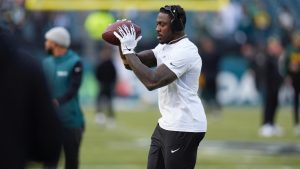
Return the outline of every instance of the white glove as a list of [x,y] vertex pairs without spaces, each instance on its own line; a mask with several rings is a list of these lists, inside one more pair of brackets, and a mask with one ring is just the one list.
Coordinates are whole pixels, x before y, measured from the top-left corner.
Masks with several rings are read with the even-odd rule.
[[115,36],[119,39],[121,46],[121,50],[123,55],[127,54],[131,54],[135,53],[134,50],[134,49],[137,45],[138,41],[143,37],[141,36],[140,35],[137,39],[136,37],[136,33],[133,25],[131,23],[130,29],[125,25],[118,27],[118,32],[120,33],[114,32],[113,32]]

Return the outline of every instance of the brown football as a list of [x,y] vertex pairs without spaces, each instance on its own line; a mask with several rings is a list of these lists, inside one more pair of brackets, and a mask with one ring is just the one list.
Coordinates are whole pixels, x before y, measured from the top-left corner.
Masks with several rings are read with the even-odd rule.
[[113,23],[106,28],[102,34],[102,39],[109,43],[113,45],[118,45],[120,44],[119,40],[113,33],[114,31],[118,32],[117,28],[125,24],[125,25],[129,27],[131,23],[134,27],[136,32],[136,37],[140,36],[141,34],[141,28],[137,25],[132,22],[131,22],[127,20],[125,21],[120,21]]

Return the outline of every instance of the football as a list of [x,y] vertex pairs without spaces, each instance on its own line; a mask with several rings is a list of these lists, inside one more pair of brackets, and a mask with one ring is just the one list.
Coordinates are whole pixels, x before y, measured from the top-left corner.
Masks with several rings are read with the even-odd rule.
[[137,25],[132,22],[131,22],[127,20],[124,20],[120,21],[113,23],[106,28],[102,34],[102,39],[109,43],[113,45],[118,45],[120,44],[119,40],[113,33],[114,31],[118,32],[117,28],[123,25],[130,27],[130,24],[133,24],[134,27],[136,32],[136,38],[141,35],[141,28]]

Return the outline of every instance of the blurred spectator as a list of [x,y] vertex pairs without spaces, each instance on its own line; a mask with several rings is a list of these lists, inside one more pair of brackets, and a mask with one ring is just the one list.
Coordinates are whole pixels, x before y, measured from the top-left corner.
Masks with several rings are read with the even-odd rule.
[[268,12],[264,9],[260,9],[260,10],[256,12],[253,19],[254,23],[254,27],[250,40],[259,47],[260,47],[267,43],[266,42],[267,39],[272,33],[271,17]]
[[298,31],[297,31],[293,33],[292,42],[292,44],[287,48],[285,58],[285,70],[284,72],[286,76],[288,82],[293,86],[294,92],[294,101],[293,105],[294,119],[294,132],[296,135],[300,135],[299,113],[299,104],[300,84],[300,32]]
[[250,12],[249,7],[248,8],[247,4],[241,4],[241,14],[240,18],[241,17],[237,30],[239,30],[236,32],[239,32],[243,34],[244,34],[245,38],[245,42],[248,41],[249,43],[249,39],[253,31],[253,26],[254,28],[253,23],[252,16]]
[[256,46],[254,44],[250,43],[246,43],[242,45],[240,49],[241,54],[244,58],[248,60],[249,64],[249,68],[251,72],[254,77],[255,81],[255,86],[259,93],[262,94],[263,94],[264,78],[264,67],[266,59],[266,57],[264,54],[263,47],[262,47],[258,50]]
[[248,60],[250,66],[249,69],[253,71],[257,68],[254,67],[256,66],[255,61],[256,63],[256,58],[255,58],[257,54],[257,50],[256,50],[254,45],[250,43],[246,43],[242,45],[240,49],[240,53],[244,58]]
[[292,32],[294,31],[295,27],[295,19],[293,17],[291,12],[287,6],[283,6],[278,16],[277,16],[278,21],[279,33],[282,38],[282,43],[284,47],[288,47],[286,46],[291,43]]
[[57,26],[64,27],[69,30],[72,27],[71,22],[70,16],[65,13],[56,13],[58,14],[54,15],[53,22],[54,26]]
[[282,58],[283,54],[283,48],[279,39],[273,37],[268,40],[265,53],[266,53],[266,60],[264,64],[264,70],[265,68],[263,79],[265,82],[265,94],[263,102],[264,104],[263,113],[263,117],[262,126],[259,132],[260,135],[264,137],[279,136],[282,134],[282,129],[278,126],[275,125],[275,121],[276,113],[278,105],[278,95],[283,79],[282,75],[280,74],[279,63],[280,58]]
[[202,59],[203,65],[202,71],[201,75],[203,79],[204,80],[202,84],[203,84],[201,92],[201,97],[207,107],[208,112],[210,111],[213,113],[219,113],[221,107],[218,101],[216,96],[217,94],[217,88],[216,77],[217,77],[220,58],[220,53],[218,53],[218,50],[215,43],[211,38],[207,37],[206,38],[202,38],[200,41],[199,52]]
[[[299,22],[296,18],[300,15],[299,4],[298,0],[281,1],[257,0],[230,0],[229,4],[216,11],[208,11],[204,10],[196,11],[188,11],[188,16],[195,19],[187,24],[187,34],[196,36],[190,36],[192,41],[198,41],[197,37],[210,36],[214,38],[222,56],[235,54],[240,51],[240,46],[251,44],[256,52],[253,61],[256,73],[257,82],[260,83],[262,78],[260,73],[259,73],[264,60],[264,49],[267,37],[274,34],[282,39],[282,43],[285,48],[291,40],[290,34],[293,30],[299,28]],[[84,22],[87,16],[92,11],[55,11],[31,10],[25,9],[24,0],[2,0],[0,3],[0,24],[8,23],[18,36],[18,40],[22,42],[23,48],[31,52],[32,56],[42,56],[42,47],[44,39],[44,33],[53,26],[60,26],[67,27],[72,34],[72,47],[90,63],[93,62],[91,58],[95,55],[93,43],[84,30]],[[141,22],[157,16],[154,11],[135,11],[127,16],[133,16],[143,29],[143,37],[148,36],[147,41],[140,42],[139,50],[153,47],[156,43],[155,33],[154,29],[146,29],[156,22]],[[113,11],[109,10],[108,13],[114,16],[123,16],[125,11]],[[82,95],[93,96],[89,100],[94,98],[94,94],[86,94],[88,93],[85,89]],[[125,95],[135,95],[135,91]],[[125,85],[130,86],[134,84],[128,84],[125,79]]]
[[39,49],[43,49],[44,39],[44,34],[50,25],[49,23],[51,20],[50,16],[48,12],[44,12],[38,11],[40,12],[30,12],[30,16],[29,14],[30,19],[32,22],[32,28],[31,28],[33,32],[40,32],[38,33],[33,34],[34,39],[33,40],[37,43],[35,43],[37,48]]
[[13,30],[15,34],[22,30],[22,27],[25,21],[26,17],[26,12],[24,8],[24,0],[18,0],[12,1],[2,0],[4,1],[0,1],[0,11],[1,13],[0,20],[5,21],[8,27],[9,25],[9,29]]
[[[81,84],[83,68],[80,58],[76,53],[69,49],[70,43],[70,34],[64,27],[54,27],[48,31],[45,35],[46,40],[45,45],[45,49],[50,56],[44,60],[44,67],[52,93],[54,107],[56,107],[63,126],[63,135],[62,139],[63,141],[62,145],[65,156],[65,169],[79,169],[79,152],[81,140],[84,128],[84,121],[83,114],[80,107],[78,92]],[[47,168],[56,168],[59,158],[55,163],[47,164]]]
[[[106,124],[108,128],[113,128],[115,125],[115,115],[114,111],[113,100],[116,82],[117,76],[117,72],[115,66],[113,62],[113,55],[112,46],[108,45],[109,44],[104,44],[103,48],[101,49],[100,56],[100,61],[96,68],[96,72],[95,73],[98,83],[99,91],[97,96],[96,113],[96,123],[102,125]],[[106,116],[108,117],[106,120]]]
[[213,14],[213,18],[212,15],[209,15],[210,18],[207,18],[206,24],[206,28],[210,36],[211,36],[216,39],[216,38],[220,39],[229,38],[229,36],[233,34],[236,29],[237,28],[241,18],[241,13],[242,11],[239,3],[235,2],[231,2],[226,6],[219,11]]
[[59,155],[61,136],[60,134],[61,128],[57,115],[51,103],[50,95],[43,72],[42,66],[30,56],[20,50],[14,38],[10,32],[0,27],[0,78],[1,76],[0,91],[1,95],[0,100],[0,110],[1,114],[0,123],[0,131],[2,136],[0,140],[1,151],[0,160],[0,169],[23,169],[31,161],[36,161],[46,163],[52,163]]

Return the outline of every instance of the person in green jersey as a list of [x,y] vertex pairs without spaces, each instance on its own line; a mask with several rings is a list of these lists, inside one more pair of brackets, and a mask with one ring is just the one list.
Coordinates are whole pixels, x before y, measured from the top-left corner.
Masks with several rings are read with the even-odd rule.
[[[69,49],[70,43],[70,34],[64,27],[54,27],[44,34],[46,39],[45,45],[45,49],[49,55],[43,62],[45,73],[49,83],[52,94],[52,98],[53,103],[56,108],[63,127],[62,147],[65,155],[65,169],[79,169],[79,152],[84,126],[84,117],[80,107],[78,92],[81,84],[83,67],[80,57],[73,51]],[[46,164],[46,168],[56,168],[59,160],[58,158],[55,164]]]

